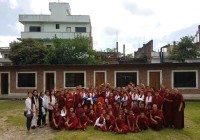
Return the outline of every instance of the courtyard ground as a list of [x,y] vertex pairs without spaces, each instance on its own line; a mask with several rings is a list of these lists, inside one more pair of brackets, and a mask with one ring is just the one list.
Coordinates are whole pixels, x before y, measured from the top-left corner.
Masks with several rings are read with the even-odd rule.
[[96,130],[95,131],[92,127],[88,127],[86,131],[67,131],[63,130],[61,131],[57,131],[53,130],[47,126],[42,128],[38,128],[31,131],[31,134],[28,134],[26,130],[25,123],[26,119],[23,115],[24,105],[24,101],[0,101],[0,140],[9,140],[13,139],[18,140],[31,140],[35,139],[48,140],[101,140],[130,140],[128,139],[135,140],[200,140],[200,101],[191,102],[187,101],[185,111],[185,128],[181,130],[168,129],[164,129],[158,132],[150,130],[144,132],[136,133],[129,133],[125,135],[116,135],[112,133],[108,132],[100,132]]

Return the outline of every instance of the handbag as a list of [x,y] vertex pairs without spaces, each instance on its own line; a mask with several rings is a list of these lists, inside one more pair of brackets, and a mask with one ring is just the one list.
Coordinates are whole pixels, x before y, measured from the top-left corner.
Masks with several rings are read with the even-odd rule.
[[27,114],[27,111],[24,111],[24,115],[26,118]]

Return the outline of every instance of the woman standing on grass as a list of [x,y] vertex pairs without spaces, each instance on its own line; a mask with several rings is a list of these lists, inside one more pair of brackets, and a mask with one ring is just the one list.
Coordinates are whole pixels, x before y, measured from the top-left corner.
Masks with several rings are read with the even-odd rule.
[[54,89],[52,89],[50,93],[50,95],[48,99],[48,105],[49,119],[49,124],[51,124],[52,118],[52,114],[53,108],[56,102],[55,93]]
[[25,114],[27,119],[26,126],[29,133],[31,125],[31,124],[33,116],[33,112],[34,114],[36,112],[32,101],[32,93],[30,92],[28,92],[28,96],[26,100],[25,101],[25,106],[26,114]]
[[37,116],[39,113],[39,112],[38,108],[39,110],[38,106],[39,108],[38,100],[38,91],[37,90],[33,90],[32,94],[33,96],[32,97],[32,101],[34,108],[35,106],[36,112],[33,113],[33,116],[31,124],[31,128],[34,129],[36,128],[37,124]]

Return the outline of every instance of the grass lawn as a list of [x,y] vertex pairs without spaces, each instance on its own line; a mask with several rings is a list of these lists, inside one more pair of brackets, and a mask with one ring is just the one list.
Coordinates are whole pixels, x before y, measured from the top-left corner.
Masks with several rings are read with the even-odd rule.
[[[86,131],[55,131],[48,128],[37,128],[40,129],[39,131],[35,130],[34,134],[31,134],[31,136],[27,136],[31,139],[34,139],[35,136],[39,139],[54,139],[58,140],[62,139],[67,140],[124,140],[130,140],[128,139],[135,140],[188,140],[192,139],[196,140],[200,139],[200,102],[186,102],[185,115],[185,128],[181,130],[168,129],[164,129],[158,132],[150,130],[144,131],[146,132],[134,133],[129,133],[125,135],[116,135],[112,133],[108,132],[102,132],[95,130],[91,127],[88,127]],[[4,122],[5,126],[8,130],[11,128],[21,128],[22,131],[26,132],[25,123],[25,117],[23,116],[24,102],[25,101],[0,101],[0,117],[4,117],[5,118]],[[46,137],[37,137],[39,135],[43,135],[43,133],[51,133],[51,138]],[[42,132],[42,129],[48,129],[48,131]],[[6,130],[0,127],[0,131]],[[0,134],[0,139],[2,138]],[[17,134],[17,130],[15,133]],[[26,137],[26,135],[23,136]]]

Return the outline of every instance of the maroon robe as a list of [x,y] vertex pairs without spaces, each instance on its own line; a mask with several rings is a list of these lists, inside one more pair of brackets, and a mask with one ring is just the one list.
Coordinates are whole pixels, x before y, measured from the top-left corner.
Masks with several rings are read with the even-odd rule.
[[61,116],[61,111],[58,107],[58,109],[54,108],[52,114],[52,120],[50,126],[54,129],[62,129],[64,124],[63,120]]
[[81,94],[79,91],[78,93],[74,94],[74,108],[76,109],[77,108],[79,103],[82,103],[82,99]]
[[114,132],[120,134],[121,133],[122,134],[126,134],[128,131],[128,127],[125,123],[123,119],[121,119],[117,118],[115,121],[115,125]]
[[112,96],[113,97],[109,96],[108,99],[108,104],[111,104],[114,109],[114,106],[115,98]]
[[78,129],[86,130],[85,129],[87,128],[88,118],[86,115],[85,116],[81,116],[79,119],[79,124]]
[[88,116],[88,124],[90,125],[94,125],[94,124],[96,120],[97,119],[96,114],[94,114],[90,113]]
[[142,117],[140,115],[138,116],[137,117],[137,124],[140,130],[147,130],[149,126],[149,120],[146,116]]
[[76,116],[79,118],[82,114],[83,113],[86,111],[81,107],[78,107],[76,110]]
[[153,96],[152,100],[152,104],[156,104],[159,110],[161,110],[161,108],[163,104],[163,96],[162,98],[159,94],[158,96]]
[[[162,110],[155,110],[157,111],[151,110],[150,113],[150,115],[152,118],[150,121],[150,125],[153,130],[158,130],[156,131],[161,130],[163,123],[163,115],[161,111]],[[156,123],[152,120],[153,119],[156,121],[158,122]],[[158,118],[156,118],[156,116],[160,117],[160,119]]]
[[127,120],[129,123],[128,122],[129,127],[129,131],[132,132],[138,132],[139,130],[139,129],[136,124],[136,119],[137,119],[135,115],[132,114],[127,116]]
[[114,126],[114,121],[111,119],[107,120],[105,120],[105,124],[106,126],[105,131],[112,131]]
[[66,99],[65,105],[67,110],[69,110],[72,106],[73,108],[73,98],[74,97],[70,96],[67,98]]
[[139,115],[140,111],[139,107],[137,106],[133,106],[132,109],[133,113],[135,116]]
[[65,99],[64,94],[62,97],[61,94],[58,98],[59,108],[60,109],[64,108],[62,107],[65,106]]
[[[180,129],[184,128],[184,110],[185,104],[182,94],[178,93],[179,94],[175,94],[173,101],[173,118],[174,128]],[[180,112],[179,111],[179,107],[182,102],[183,104],[183,105]]]
[[163,106],[163,110],[164,122],[164,126],[167,127],[172,127],[173,123],[173,95],[171,94],[166,94],[164,95]]
[[160,89],[159,91],[159,95],[162,97],[164,97],[165,91],[165,89]]
[[73,117],[69,117],[69,124],[71,124],[71,126],[68,126],[66,122],[65,124],[65,129],[68,130],[76,130],[78,126],[79,122],[77,117],[75,116]]

